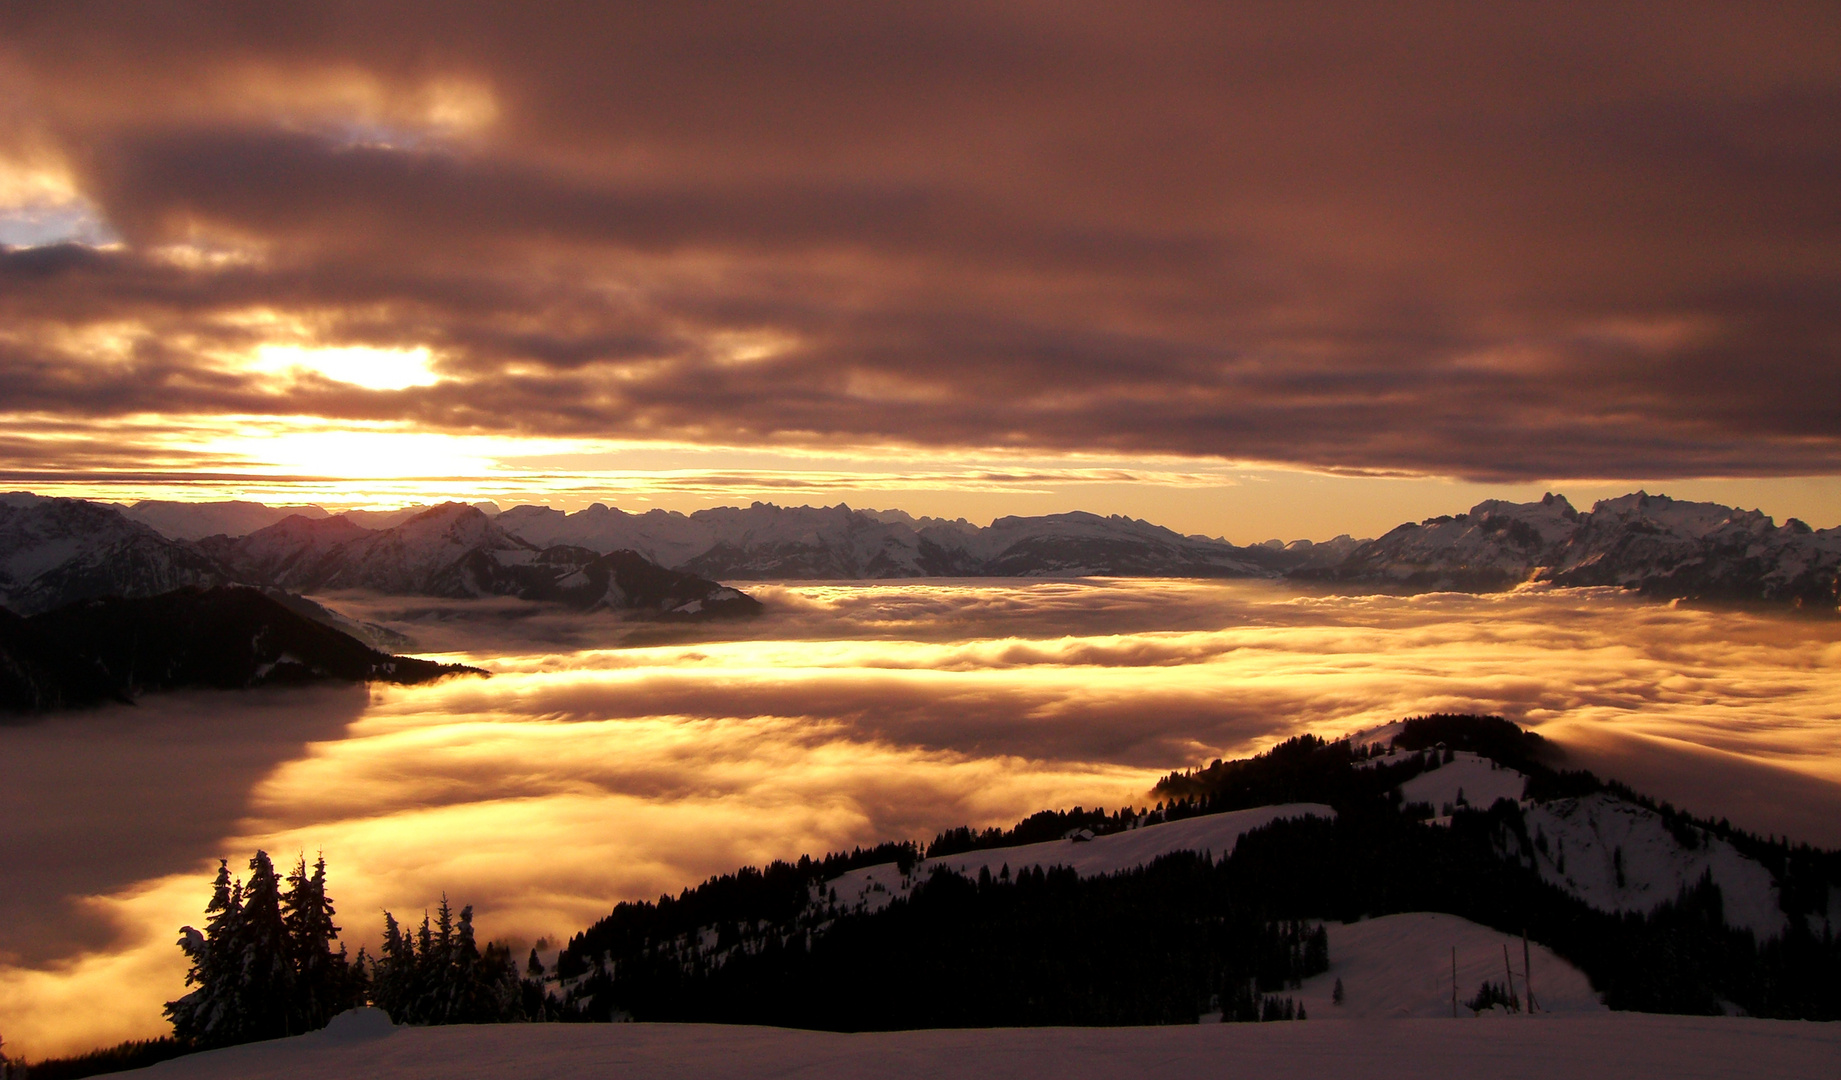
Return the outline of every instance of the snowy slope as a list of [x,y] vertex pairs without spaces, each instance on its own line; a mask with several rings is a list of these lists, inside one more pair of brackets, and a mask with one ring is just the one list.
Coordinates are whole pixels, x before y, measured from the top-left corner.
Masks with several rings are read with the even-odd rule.
[[[1379,917],[1351,924],[1328,923],[1330,970],[1305,981],[1301,990],[1287,994],[1305,1005],[1312,1019],[1451,1017],[1452,951],[1455,947],[1459,1002],[1473,998],[1483,981],[1506,984],[1503,948],[1507,946],[1517,993],[1525,1002],[1526,986],[1522,940],[1449,914],[1418,912]],[[1537,1001],[1542,1010],[1552,1013],[1602,1012],[1605,1008],[1584,973],[1536,942],[1528,948]],[[1340,979],[1345,995],[1342,1005],[1333,1003],[1333,987]],[[1474,1015],[1459,1005],[1460,1018]]]
[[1133,869],[1174,851],[1209,851],[1218,859],[1230,854],[1243,834],[1278,820],[1310,816],[1334,817],[1334,810],[1321,804],[1295,803],[1208,815],[1134,829],[1081,841],[1066,839],[1019,846],[978,850],[923,860],[905,877],[894,863],[861,868],[827,882],[842,907],[877,911],[897,896],[904,896],[935,869],[943,867],[974,878],[984,870],[996,877],[1007,866],[1012,873],[1027,867],[1070,867],[1084,877]]
[[334,1030],[184,1057],[127,1076],[164,1080],[497,1080],[508,1078],[648,1080],[652,1078],[886,1080],[1010,1077],[1026,1080],[1253,1078],[1264,1080],[1534,1080],[1628,1080],[1634,1076],[1690,1080],[1755,1076],[1783,1080],[1830,1080],[1841,1057],[1841,1025],[1621,1013],[1486,1020],[1317,1020],[1303,1022],[1146,1028],[967,1029],[847,1034],[743,1026],[636,1024],[403,1028],[377,1038],[343,1037]]
[[1744,856],[1721,838],[1694,827],[1695,847],[1684,846],[1657,813],[1602,793],[1535,804],[1525,811],[1526,830],[1536,842],[1536,866],[1543,877],[1600,910],[1646,912],[1676,898],[1683,887],[1695,884],[1708,872],[1721,890],[1727,923],[1765,938],[1780,935],[1788,925],[1779,905],[1778,890],[1768,868]]
[[[1787,926],[1774,880],[1768,868],[1738,852],[1729,842],[1694,826],[1687,830],[1691,846],[1669,829],[1660,814],[1607,793],[1538,802],[1523,800],[1527,779],[1523,774],[1468,751],[1456,751],[1452,762],[1422,773],[1398,786],[1404,803],[1430,804],[1437,824],[1445,821],[1461,794],[1470,808],[1486,809],[1501,797],[1521,802],[1526,830],[1536,847],[1524,854],[1546,880],[1603,912],[1648,912],[1678,897],[1684,886],[1693,886],[1708,872],[1721,890],[1727,925],[1748,929],[1761,938],[1779,936]],[[1380,729],[1359,734],[1358,741],[1379,741],[1388,731]],[[1409,756],[1401,750],[1369,761],[1376,765]]]
[[[1519,803],[1524,794],[1527,777],[1518,771],[1501,766],[1491,759],[1466,751],[1455,751],[1451,762],[1429,770],[1399,785],[1405,803],[1429,803],[1437,813],[1444,814],[1446,806],[1466,805],[1484,810],[1503,797]],[[1384,762],[1389,759],[1382,757],[1374,761]]]
[[[1527,1001],[1521,939],[1450,914],[1413,911],[1345,924],[1323,924],[1329,933],[1329,970],[1303,981],[1303,989],[1289,993],[1310,1011],[1311,1019],[1369,1019],[1373,1017],[1451,1017],[1451,949],[1458,951],[1458,1001],[1468,1001],[1485,980],[1505,984],[1501,950],[1507,945],[1517,995]],[[1536,941],[1527,948],[1534,973],[1534,996],[1544,1012],[1604,1012],[1605,1008],[1585,974]],[[1338,979],[1342,982],[1342,1006],[1332,1001]],[[1458,1017],[1474,1016],[1464,1006],[1458,1005]]]
[[0,604],[24,615],[44,611],[79,600],[112,595],[138,597],[154,595],[189,585],[209,586],[228,582],[232,576],[216,561],[186,545],[165,538],[150,527],[127,519],[113,507],[73,499],[12,498],[0,504]]

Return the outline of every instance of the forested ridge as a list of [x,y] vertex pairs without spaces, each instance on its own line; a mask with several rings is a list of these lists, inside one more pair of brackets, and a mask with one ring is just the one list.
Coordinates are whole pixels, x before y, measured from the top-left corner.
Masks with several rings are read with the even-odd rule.
[[[400,1023],[644,1020],[735,1022],[849,1030],[947,1026],[1188,1023],[1213,1013],[1226,1020],[1304,1019],[1286,993],[1331,962],[1322,923],[1408,912],[1444,912],[1543,943],[1582,970],[1612,1009],[1841,1020],[1841,949],[1827,915],[1841,882],[1841,854],[1756,835],[1658,803],[1565,764],[1551,745],[1501,718],[1440,715],[1407,719],[1383,746],[1299,736],[1258,755],[1166,775],[1153,792],[1163,800],[1147,808],[1043,810],[1006,829],[946,829],[925,845],[906,840],[731,872],[651,902],[625,902],[572,938],[547,970],[533,951],[521,976],[506,946],[476,942],[470,909],[441,904],[409,929],[386,912],[380,955],[348,957],[340,945],[323,862],[299,862],[284,879],[260,852],[239,881],[220,863],[204,931],[185,929],[190,992],[168,1005],[175,1036],[33,1067],[32,1077],[71,1077],[139,1065],[189,1050],[312,1030],[341,1008],[369,1001]],[[1767,941],[1727,923],[1720,886],[1706,875],[1648,913],[1600,911],[1540,875],[1523,805],[1511,800],[1436,809],[1403,799],[1401,785],[1469,750],[1525,773],[1530,800],[1609,794],[1654,812],[1686,847],[1718,838],[1771,871],[1786,927]],[[1228,855],[1176,850],[1139,867],[1085,877],[1055,865],[1010,866],[969,876],[923,860],[1083,836],[1103,836],[1201,816],[1286,803],[1327,804],[1334,815],[1285,818],[1245,832]],[[840,902],[834,884],[854,871],[890,866],[907,887],[878,908]],[[1470,999],[1488,1006],[1489,987]]]
[[[1735,1007],[1756,1016],[1841,1020],[1841,950],[1826,919],[1831,891],[1841,888],[1841,853],[1765,838],[1658,803],[1581,770],[1566,770],[1552,745],[1500,717],[1436,715],[1408,719],[1386,747],[1300,736],[1253,757],[1171,774],[1154,789],[1165,800],[1148,809],[1044,811],[1005,829],[948,829],[928,845],[896,844],[876,849],[906,875],[923,858],[1038,843],[1078,830],[1100,835],[1213,813],[1286,803],[1327,803],[1336,817],[1279,821],[1247,833],[1226,859],[1179,852],[1140,869],[1086,880],[1052,869],[1053,889],[1029,874],[971,883],[940,869],[879,911],[844,910],[825,894],[824,883],[874,854],[747,868],[655,902],[625,903],[570,941],[553,972],[565,1014],[582,1018],[713,1019],[846,1029],[911,1026],[924,1022],[978,1024],[1190,1021],[1214,1009],[1237,1015],[1214,982],[1166,978],[1154,1007],[1136,990],[1097,990],[1113,1001],[1033,1000],[1026,1006],[970,988],[1004,982],[1006,965],[1057,974],[1077,955],[1097,987],[1116,987],[1130,974],[1122,953],[1178,973],[1192,950],[1220,947],[1211,963],[1234,979],[1249,974],[1233,957],[1258,951],[1260,937],[1302,920],[1350,920],[1411,911],[1448,912],[1511,934],[1527,933],[1584,970],[1612,1008],[1711,1014]],[[1777,880],[1788,930],[1767,942],[1725,923],[1720,887],[1707,877],[1648,913],[1606,913],[1542,879],[1532,863],[1536,845],[1515,802],[1455,807],[1443,828],[1425,825],[1436,808],[1404,802],[1398,787],[1460,751],[1479,753],[1526,774],[1535,800],[1607,792],[1656,812],[1690,846],[1704,829],[1765,866]],[[1032,939],[1023,927],[997,947],[982,933],[1003,912],[1028,908],[1040,923],[1084,928]],[[889,972],[870,1003],[849,990],[878,969]],[[1209,944],[1226,924],[1242,939],[1232,947]],[[797,995],[768,991],[776,985],[800,986]]]

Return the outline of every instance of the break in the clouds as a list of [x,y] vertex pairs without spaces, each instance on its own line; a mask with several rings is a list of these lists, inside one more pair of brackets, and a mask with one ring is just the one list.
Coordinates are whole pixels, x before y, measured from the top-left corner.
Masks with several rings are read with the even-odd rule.
[[0,11],[0,236],[17,245],[0,252],[0,393],[10,425],[0,464],[20,474],[106,458],[113,469],[213,467],[169,448],[110,444],[106,426],[128,417],[182,432],[236,423],[252,434],[303,423],[490,436],[636,440],[665,444],[1195,456],[1316,468],[1502,478],[1832,474],[1841,469],[1841,219],[1833,193],[1841,173],[1841,17],[1831,5],[1620,7],[1180,6],[1044,4],[565,7],[363,4],[251,8],[23,3]]

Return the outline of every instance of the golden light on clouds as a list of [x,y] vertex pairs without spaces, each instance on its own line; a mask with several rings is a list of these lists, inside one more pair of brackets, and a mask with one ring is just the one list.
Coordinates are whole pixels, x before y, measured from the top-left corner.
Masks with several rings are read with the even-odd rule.
[[440,377],[431,369],[432,353],[425,345],[409,349],[389,349],[364,346],[315,346],[264,344],[255,349],[254,370],[275,374],[296,375],[310,373],[338,382],[375,390],[396,390],[436,384]]
[[[756,586],[773,614],[736,630],[746,637],[620,648],[631,626],[505,602],[483,611],[458,602],[342,596],[333,603],[417,635],[421,652],[468,659],[498,672],[491,678],[316,696],[153,695],[133,709],[61,718],[59,738],[39,728],[0,729],[0,796],[38,810],[0,815],[0,842],[16,852],[14,895],[38,898],[36,922],[0,921],[0,1031],[35,1054],[160,1032],[158,1005],[181,990],[175,927],[198,919],[215,857],[325,852],[350,945],[374,943],[383,907],[412,917],[442,894],[478,906],[483,934],[526,941],[575,931],[622,899],[653,897],[738,866],[968,825],[1006,824],[1045,806],[1136,804],[1164,771],[1256,750],[1303,730],[1330,735],[1429,710],[1500,712],[1589,749],[1642,738],[1677,765],[1654,794],[1746,826],[1834,842],[1841,801],[1841,689],[1830,675],[1841,654],[1825,624],[1671,608],[1600,590],[1405,597],[1305,596],[1256,582],[997,582]],[[65,835],[112,856],[78,865],[51,858]],[[128,765],[98,774],[94,747],[105,745]]]

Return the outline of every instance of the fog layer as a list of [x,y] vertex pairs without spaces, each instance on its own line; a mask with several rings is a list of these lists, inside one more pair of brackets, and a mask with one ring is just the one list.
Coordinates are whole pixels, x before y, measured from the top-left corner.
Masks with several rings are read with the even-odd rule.
[[1141,804],[1161,773],[1257,750],[1300,731],[1339,734],[1418,712],[1496,712],[1547,731],[1586,763],[1685,805],[1755,828],[1841,845],[1841,692],[1831,674],[1841,650],[1833,624],[1658,606],[1597,589],[1406,597],[1303,595],[1259,582],[925,582],[752,586],[775,614],[693,639],[659,640],[625,622],[506,603],[481,607],[340,597],[333,602],[416,635],[425,651],[469,660],[494,674],[423,687],[296,695],[182,695],[0,731],[0,851],[8,882],[0,907],[0,1023],[9,1046],[40,1055],[161,1031],[159,1004],[183,991],[176,927],[199,922],[216,858],[324,852],[350,948],[375,941],[384,907],[410,917],[446,894],[476,907],[484,934],[523,943],[576,931],[623,899],[654,897],[740,865],[898,838],[927,839],[946,826],[1005,824],[1042,807]]

